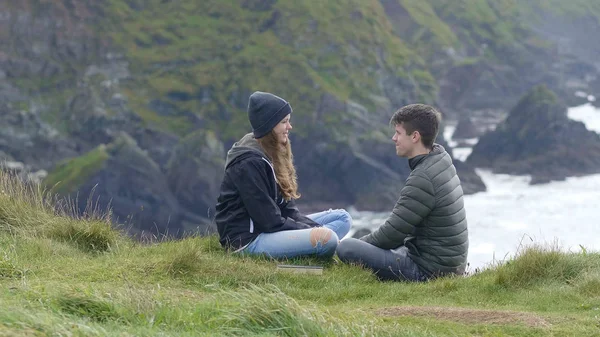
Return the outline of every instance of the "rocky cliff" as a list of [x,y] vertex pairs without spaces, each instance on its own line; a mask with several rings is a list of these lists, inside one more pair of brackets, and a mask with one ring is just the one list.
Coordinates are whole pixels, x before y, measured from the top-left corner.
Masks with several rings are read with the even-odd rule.
[[[596,28],[599,9],[592,0],[557,6],[558,2],[471,1],[348,0],[302,2],[267,0],[221,1],[217,2],[112,0],[84,2],[74,0],[32,1],[10,1],[0,9],[0,119],[4,126],[0,132],[0,156],[36,172],[50,172],[46,182],[65,194],[85,196],[95,187],[95,195],[112,206],[116,215],[140,230],[180,232],[191,229],[210,230],[210,201],[216,199],[221,162],[229,145],[249,130],[245,109],[248,95],[255,90],[273,91],[289,100],[294,108],[294,148],[304,205],[318,207],[355,205],[358,209],[390,209],[408,172],[405,161],[395,157],[387,123],[394,110],[407,103],[422,102],[437,105],[448,119],[468,114],[477,123],[482,115],[503,116],[525,90],[535,83],[545,83],[565,98],[577,90],[593,93],[598,86],[595,42],[580,44],[579,32]],[[470,165],[457,165],[467,193],[485,189]],[[548,18],[558,19],[559,28],[548,24]]]

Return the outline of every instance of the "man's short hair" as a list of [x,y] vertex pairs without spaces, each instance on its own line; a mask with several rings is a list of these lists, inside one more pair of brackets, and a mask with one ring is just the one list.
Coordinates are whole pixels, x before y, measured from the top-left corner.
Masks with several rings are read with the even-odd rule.
[[412,104],[403,107],[396,111],[390,120],[390,124],[395,127],[396,125],[401,124],[408,134],[412,134],[415,131],[419,131],[423,145],[428,148],[431,149],[438,134],[441,115],[436,109],[428,105],[422,104]]

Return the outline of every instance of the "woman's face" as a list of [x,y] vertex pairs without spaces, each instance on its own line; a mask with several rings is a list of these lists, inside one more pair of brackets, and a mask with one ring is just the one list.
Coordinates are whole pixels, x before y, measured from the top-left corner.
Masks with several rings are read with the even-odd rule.
[[289,131],[293,128],[290,122],[291,115],[289,114],[281,120],[273,129],[273,131],[275,134],[278,142],[283,145],[287,144],[288,140]]

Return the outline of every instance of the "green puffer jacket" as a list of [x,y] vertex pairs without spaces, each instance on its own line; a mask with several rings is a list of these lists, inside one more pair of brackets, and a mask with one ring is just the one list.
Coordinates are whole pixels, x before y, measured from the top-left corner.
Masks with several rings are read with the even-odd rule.
[[448,274],[463,274],[466,267],[468,248],[468,233],[466,215],[463,200],[463,190],[450,156],[441,145],[435,143],[432,151],[426,155],[420,155],[409,159],[409,165],[412,170],[393,210],[384,224],[374,232],[362,238],[362,240],[383,249],[394,249],[403,245],[408,248],[410,258],[421,267],[422,271],[432,277]]

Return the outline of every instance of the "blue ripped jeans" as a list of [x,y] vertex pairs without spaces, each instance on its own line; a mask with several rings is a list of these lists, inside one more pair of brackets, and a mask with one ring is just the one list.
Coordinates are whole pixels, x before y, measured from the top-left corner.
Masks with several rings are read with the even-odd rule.
[[264,254],[273,258],[291,258],[299,256],[308,256],[312,255],[316,256],[329,257],[333,256],[340,240],[348,233],[352,223],[352,219],[348,212],[342,209],[337,210],[330,210],[308,215],[310,219],[324,226],[308,229],[283,231],[272,233],[262,233],[245,248],[239,253],[246,254]]

